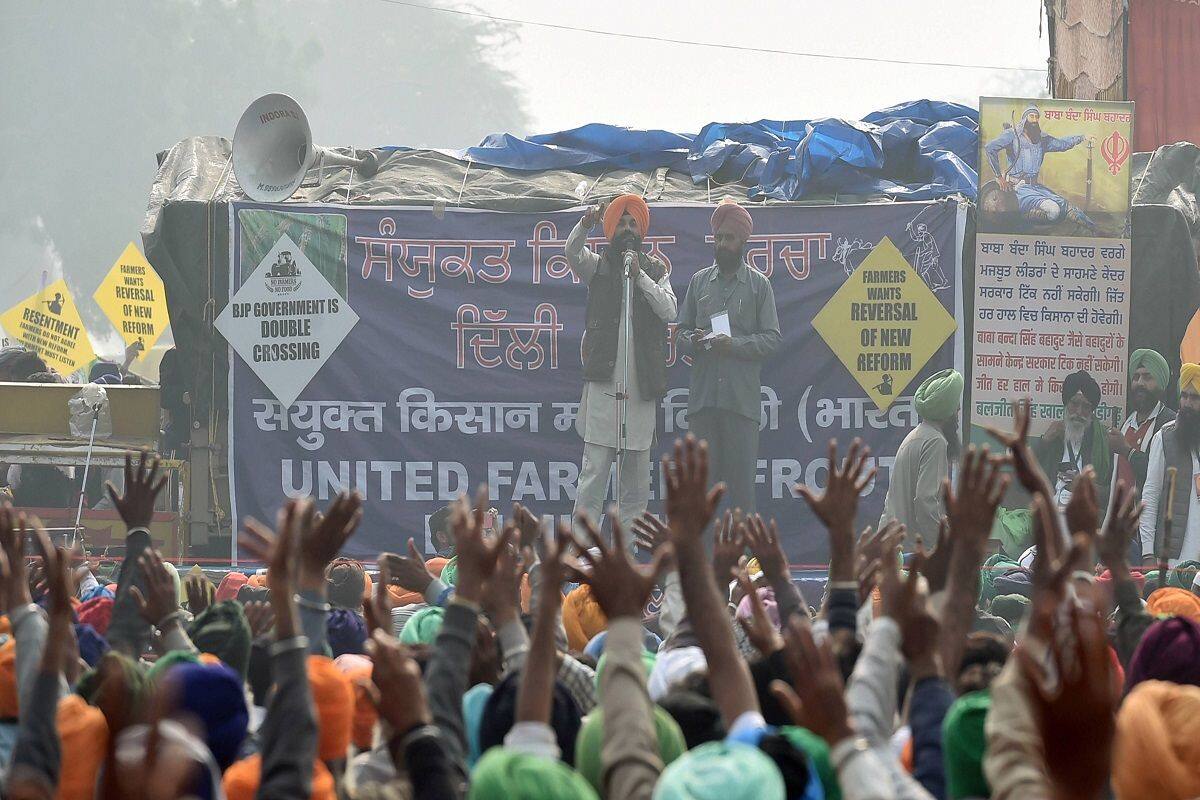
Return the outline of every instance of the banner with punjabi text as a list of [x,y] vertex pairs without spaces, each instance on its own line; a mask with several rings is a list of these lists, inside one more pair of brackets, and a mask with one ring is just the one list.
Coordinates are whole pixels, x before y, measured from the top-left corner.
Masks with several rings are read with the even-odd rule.
[[[372,207],[244,204],[231,206],[231,293],[264,298],[242,304],[245,314],[260,316],[262,337],[298,335],[321,326],[265,319],[273,314],[322,314],[340,297],[358,319],[323,342],[236,343],[231,354],[230,485],[235,518],[271,519],[288,496],[310,495],[323,504],[341,488],[356,489],[365,497],[365,521],[345,549],[354,557],[372,558],[383,550],[401,550],[410,536],[429,554],[428,516],[481,483],[503,517],[517,500],[546,517],[567,518],[572,509],[583,444],[573,427],[582,389],[580,350],[587,290],[568,269],[563,245],[583,211],[529,213]],[[777,519],[793,563],[823,563],[828,559],[826,535],[792,487],[798,482],[825,487],[828,439],[862,436],[878,456],[879,476],[860,505],[862,525],[878,520],[895,449],[917,421],[911,394],[926,375],[962,363],[962,336],[941,337],[930,354],[914,348],[912,374],[881,411],[844,364],[878,361],[876,354],[834,353],[812,323],[880,242],[888,238],[946,314],[961,322],[961,249],[966,209],[952,201],[816,207],[780,206],[750,207],[755,222],[747,260],[772,281],[784,343],[762,368],[761,442],[756,480],[758,511]],[[681,306],[692,273],[713,263],[709,206],[653,205],[644,249],[666,262]],[[668,391],[658,404],[658,439],[652,451],[651,512],[661,513],[663,490],[657,459],[686,430],[690,358],[676,347],[674,324],[668,330]],[[304,374],[296,400],[285,408],[259,376],[280,367],[255,360],[297,359],[286,367]],[[311,287],[320,300],[295,300]],[[595,235],[587,243],[598,252],[606,243]]]

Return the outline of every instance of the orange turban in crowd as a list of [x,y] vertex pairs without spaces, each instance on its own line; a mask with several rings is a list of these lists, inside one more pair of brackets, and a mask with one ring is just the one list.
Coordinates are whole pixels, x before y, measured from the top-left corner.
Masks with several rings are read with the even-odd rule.
[[240,572],[230,571],[222,579],[215,592],[214,598],[215,602],[219,602],[235,599],[240,588],[249,582],[248,576]]
[[1138,684],[1124,699],[1117,717],[1117,728],[1113,754],[1112,785],[1118,800],[1186,800],[1200,796],[1200,687],[1150,680]]
[[326,762],[346,758],[351,739],[355,702],[354,690],[350,682],[329,657],[309,655],[307,663],[308,678],[316,713],[319,733],[318,748],[318,757]]
[[1200,623],[1200,597],[1187,590],[1174,587],[1166,587],[1156,590],[1147,598],[1146,605],[1147,612],[1155,616],[1179,616],[1188,618],[1195,622]]
[[388,585],[387,590],[393,607],[409,605],[424,602],[424,598],[422,594],[414,591],[408,591],[399,586],[393,585]]
[[[228,800],[254,800],[261,780],[261,754],[256,754],[231,765],[225,772],[222,781],[222,787]],[[325,765],[319,760],[314,763],[311,800],[337,800],[333,776]]]
[[15,640],[11,638],[0,647],[0,718],[14,719],[19,717],[18,698],[15,665],[15,657],[16,653]]
[[339,668],[351,683],[355,695],[354,712],[352,726],[352,742],[361,752],[371,749],[375,724],[377,720],[377,712],[368,688],[371,683],[373,664],[368,657],[357,654],[343,654],[334,660],[334,664]]
[[572,591],[564,598],[562,606],[562,618],[570,649],[577,652],[582,652],[593,637],[607,628],[607,618],[592,594],[590,585],[582,584]]
[[62,749],[61,770],[56,800],[91,800],[95,795],[96,778],[106,757],[108,738],[108,727],[103,712],[98,708],[91,706],[79,695],[69,694],[59,701],[56,714],[56,722]]
[[723,228],[735,234],[744,241],[749,238],[753,230],[753,224],[752,219],[748,211],[731,199],[727,198],[717,205],[710,220],[713,234],[717,233]]
[[617,225],[624,214],[629,213],[634,219],[637,224],[640,235],[644,237],[649,231],[650,211],[645,201],[640,195],[623,194],[611,201],[606,209],[603,220],[603,229],[606,238],[611,241],[615,233]]
[[266,574],[257,574],[249,576],[246,586],[247,585],[253,588],[268,588],[266,582]]
[[440,577],[442,571],[447,564],[449,560],[443,557],[432,557],[425,564],[427,570],[436,577]]

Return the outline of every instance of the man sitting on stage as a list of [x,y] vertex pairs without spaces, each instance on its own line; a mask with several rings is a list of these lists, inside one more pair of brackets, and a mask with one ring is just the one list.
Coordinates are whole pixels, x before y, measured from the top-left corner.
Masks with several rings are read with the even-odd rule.
[[[586,511],[597,522],[601,519],[610,471],[620,447],[616,406],[617,382],[622,380],[624,359],[628,351],[625,453],[621,454],[620,485],[616,491],[621,525],[627,530],[646,508],[650,485],[650,449],[654,439],[657,401],[666,391],[666,366],[667,322],[673,320],[678,306],[663,262],[640,251],[649,225],[650,210],[641,196],[626,194],[603,206],[590,209],[571,232],[564,248],[571,270],[589,287],[582,351],[585,384],[575,426],[585,442],[574,512]],[[623,274],[625,253],[633,253],[631,347],[625,342]],[[609,244],[598,256],[586,247],[588,233],[600,218]]]
[[1111,473],[1112,460],[1106,429],[1094,415],[1101,401],[1101,388],[1090,374],[1081,370],[1066,376],[1062,385],[1063,419],[1053,423],[1042,437],[1034,451],[1044,472],[1053,482],[1060,511],[1065,507],[1071,496],[1077,479],[1088,465],[1094,468],[1096,496],[1102,498],[1107,497]]

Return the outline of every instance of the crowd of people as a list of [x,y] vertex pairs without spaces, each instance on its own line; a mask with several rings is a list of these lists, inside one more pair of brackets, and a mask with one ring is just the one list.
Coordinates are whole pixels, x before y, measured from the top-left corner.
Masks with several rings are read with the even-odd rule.
[[[131,459],[110,498],[128,528],[124,558],[106,579],[83,553],[54,547],[35,519],[0,509],[0,752],[7,798],[531,798],[911,799],[932,798],[1183,800],[1200,794],[1200,598],[1176,568],[1148,579],[1129,558],[1142,510],[1135,488],[1121,478],[1107,510],[1084,480],[1058,515],[1056,490],[1027,441],[1029,411],[1021,404],[1013,432],[993,431],[1004,452],[967,449],[943,490],[944,518],[932,550],[894,521],[858,533],[858,500],[874,476],[869,449],[856,439],[843,455],[832,442],[825,490],[796,487],[829,537],[829,576],[818,608],[810,608],[792,579],[774,520],[718,512],[725,486],[710,482],[708,445],[689,436],[664,458],[666,520],[647,515],[603,538],[585,514],[573,530],[546,531],[535,511],[517,505],[500,530],[488,531],[485,493],[448,509],[446,555],[426,559],[411,540],[405,554],[380,553],[374,571],[339,555],[361,520],[361,499],[345,493],[320,512],[309,499],[290,500],[272,526],[245,520],[241,545],[266,571],[224,573],[218,584],[197,567],[182,575],[152,547],[146,526],[164,480],[147,454]],[[998,506],[1014,478],[1030,493],[1036,554],[1031,566],[997,572],[987,549]],[[656,585],[663,589],[654,614],[646,612]]]

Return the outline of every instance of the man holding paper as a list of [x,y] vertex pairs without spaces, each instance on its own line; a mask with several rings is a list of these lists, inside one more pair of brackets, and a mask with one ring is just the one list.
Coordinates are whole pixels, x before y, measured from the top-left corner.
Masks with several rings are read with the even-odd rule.
[[755,508],[755,483],[761,412],[760,364],[778,348],[781,338],[774,297],[769,279],[746,263],[744,253],[753,225],[749,212],[728,198],[716,207],[711,219],[715,257],[714,264],[696,272],[691,279],[678,320],[679,338],[690,344],[693,358],[688,409],[689,429],[698,438],[708,440],[711,480],[726,482],[729,506],[751,514]]

